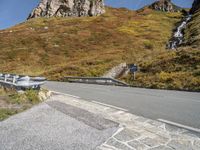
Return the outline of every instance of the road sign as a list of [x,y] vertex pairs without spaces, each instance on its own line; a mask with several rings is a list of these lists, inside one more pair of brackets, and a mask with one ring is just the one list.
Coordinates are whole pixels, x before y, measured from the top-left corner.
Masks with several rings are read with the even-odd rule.
[[131,74],[133,74],[133,78],[135,81],[136,75],[137,70],[138,72],[138,66],[135,64],[129,64],[128,66]]
[[132,64],[128,67],[130,68],[130,72],[133,73],[137,72],[138,70],[138,66],[134,64]]

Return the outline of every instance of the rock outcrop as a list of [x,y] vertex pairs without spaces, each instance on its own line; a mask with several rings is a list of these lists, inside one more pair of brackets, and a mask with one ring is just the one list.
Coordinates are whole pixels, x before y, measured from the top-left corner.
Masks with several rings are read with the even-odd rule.
[[194,48],[199,48],[200,46],[200,0],[194,0],[192,7],[190,11],[190,13],[192,16],[192,18],[184,32],[185,44],[186,45],[192,46]]
[[102,14],[105,13],[104,0],[41,0],[41,1],[39,4],[32,12],[29,16],[28,19],[42,17],[54,17],[52,16],[61,17],[72,17],[91,16],[97,16]]
[[150,5],[149,8],[160,11],[169,12],[178,12],[182,10],[182,9],[171,2],[171,0],[160,0],[158,1],[157,1]]
[[200,0],[194,0],[192,7],[193,8],[189,11],[192,13],[194,13],[199,10],[200,10]]
[[127,70],[127,64],[126,63],[122,63],[120,64],[117,66],[116,66],[104,74],[103,77],[110,78],[118,78],[127,72],[128,68]]

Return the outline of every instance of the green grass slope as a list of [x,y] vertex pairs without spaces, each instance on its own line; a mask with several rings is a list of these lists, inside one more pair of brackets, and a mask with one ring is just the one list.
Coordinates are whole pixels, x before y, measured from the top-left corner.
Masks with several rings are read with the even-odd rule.
[[187,90],[196,91],[200,91],[200,53],[199,49],[200,43],[200,8],[193,16],[187,27],[185,31],[185,44],[176,51],[170,51],[157,56],[150,61],[144,62],[146,63],[140,62],[141,71],[138,73],[136,82],[133,80],[131,74],[123,79],[125,80],[133,85],[138,86],[153,88],[172,89]]
[[112,67],[122,62],[135,63],[143,62],[145,60],[150,60],[161,53],[165,52],[165,45],[169,38],[176,22],[180,21],[181,13],[170,13],[158,12],[147,9],[137,12],[125,9],[119,9],[107,8],[107,12],[103,15],[98,17],[82,18],[45,18],[33,19],[9,29],[0,31],[0,72],[4,72],[45,76],[51,79],[61,79],[64,75],[95,76],[99,76]]
[[200,53],[199,49],[193,49],[190,47],[187,47],[180,49],[177,51],[173,51],[166,53],[160,54],[162,55],[157,56],[150,61],[146,61],[145,63],[140,63],[139,65],[141,69],[139,73],[136,76],[136,80],[133,80],[133,76],[129,75],[123,78],[126,81],[135,86],[152,88],[165,89],[187,90],[192,91],[200,91]]
[[168,41],[177,22],[181,21],[182,13],[168,13],[156,11],[146,8],[139,11],[133,11],[125,9],[121,9],[107,8],[107,12],[99,17],[71,18],[40,18],[30,20],[9,29],[0,31],[0,72],[16,73],[21,74],[38,75],[45,76],[49,79],[59,80],[66,76],[101,76],[108,70],[121,62],[134,63],[139,65],[141,69],[137,76],[137,80],[133,81],[131,75],[123,78],[125,80],[135,86],[159,88],[197,90],[199,90],[200,85],[199,74],[199,54],[198,50],[191,50],[191,48],[175,52],[167,51],[165,48]]

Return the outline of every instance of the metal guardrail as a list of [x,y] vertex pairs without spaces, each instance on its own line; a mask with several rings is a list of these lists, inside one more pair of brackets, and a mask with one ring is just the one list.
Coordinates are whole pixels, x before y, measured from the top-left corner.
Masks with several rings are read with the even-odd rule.
[[0,74],[0,85],[6,87],[10,87],[14,88],[18,90],[33,89],[39,89],[41,85],[45,83],[46,79],[47,78],[41,77],[32,77],[19,75],[11,74]]
[[64,77],[64,81],[78,83],[82,83],[93,84],[108,85],[124,86],[129,86],[129,85],[123,82],[112,78],[100,77],[75,77],[67,76],[69,77]]

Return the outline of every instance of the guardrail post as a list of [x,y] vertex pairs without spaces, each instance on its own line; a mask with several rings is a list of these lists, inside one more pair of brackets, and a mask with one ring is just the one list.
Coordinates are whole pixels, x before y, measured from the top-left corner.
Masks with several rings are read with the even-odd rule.
[[7,75],[4,76],[4,81],[7,82]]

